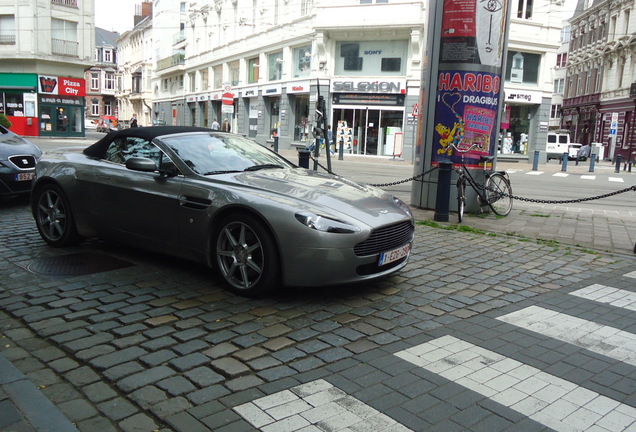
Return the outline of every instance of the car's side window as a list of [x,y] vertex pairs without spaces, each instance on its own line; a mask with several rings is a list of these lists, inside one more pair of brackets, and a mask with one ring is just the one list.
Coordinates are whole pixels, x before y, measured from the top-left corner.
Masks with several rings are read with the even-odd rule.
[[106,160],[123,165],[130,157],[141,157],[148,158],[154,161],[157,168],[175,174],[179,173],[178,169],[169,157],[154,144],[144,139],[136,137],[129,137],[125,138],[120,138],[112,142],[108,148],[106,154]]

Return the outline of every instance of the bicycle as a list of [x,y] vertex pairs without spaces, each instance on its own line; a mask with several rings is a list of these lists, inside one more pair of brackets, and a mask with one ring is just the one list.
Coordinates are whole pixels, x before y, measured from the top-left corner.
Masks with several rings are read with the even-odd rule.
[[456,151],[461,154],[461,163],[460,168],[456,170],[459,175],[457,181],[458,219],[459,223],[462,223],[466,202],[466,185],[469,184],[476,192],[480,210],[487,205],[495,214],[505,216],[509,214],[512,208],[513,199],[512,196],[512,191],[508,175],[505,171],[492,171],[487,169],[487,165],[494,160],[494,156],[480,156],[480,160],[482,161],[485,178],[485,185],[480,185],[470,173],[465,164],[465,154],[478,147],[478,144],[474,144],[467,149],[461,149],[451,143],[450,145]]

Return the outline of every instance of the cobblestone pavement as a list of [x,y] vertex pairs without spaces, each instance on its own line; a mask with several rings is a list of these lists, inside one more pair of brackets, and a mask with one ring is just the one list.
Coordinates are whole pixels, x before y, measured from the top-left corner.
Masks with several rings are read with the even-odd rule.
[[[0,431],[54,430],[106,431],[216,431],[423,430],[518,431],[587,429],[615,431],[635,425],[636,377],[633,347],[634,313],[631,302],[601,303],[606,297],[632,299],[636,274],[636,260],[632,256],[599,252],[502,235],[442,229],[419,224],[411,262],[400,274],[382,281],[355,286],[284,291],[264,299],[245,299],[224,290],[214,272],[198,265],[98,241],[63,250],[48,248],[38,236],[25,200],[0,201],[0,338],[0,354],[24,376],[0,381]],[[130,265],[82,275],[59,276],[41,271],[43,261],[74,255],[98,254],[106,263],[115,258]],[[35,395],[27,405],[14,383],[33,384],[46,399],[40,406]],[[33,406],[62,423],[64,417],[73,423],[55,428],[35,416]],[[595,349],[592,336],[601,334],[605,343]],[[571,294],[590,287],[596,296]],[[545,318],[551,325],[540,325],[546,310],[556,313]],[[615,290],[604,297],[604,288]],[[540,333],[554,326],[552,334]],[[624,342],[610,342],[615,335]]]

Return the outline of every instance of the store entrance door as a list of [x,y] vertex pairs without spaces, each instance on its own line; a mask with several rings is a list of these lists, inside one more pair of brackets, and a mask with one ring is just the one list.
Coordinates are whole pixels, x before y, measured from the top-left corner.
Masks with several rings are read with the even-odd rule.
[[394,133],[402,131],[404,111],[400,110],[385,110],[369,108],[342,108],[334,107],[333,114],[333,123],[337,125],[346,123],[346,127],[352,129],[353,133],[353,146],[351,152],[356,154],[375,155],[393,155]]

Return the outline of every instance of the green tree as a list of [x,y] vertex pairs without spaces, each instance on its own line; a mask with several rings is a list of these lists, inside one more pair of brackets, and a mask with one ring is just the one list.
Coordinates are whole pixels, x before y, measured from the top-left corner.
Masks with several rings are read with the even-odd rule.
[[8,129],[9,128],[13,125],[12,124],[11,122],[4,114],[0,113],[0,125],[3,126]]

